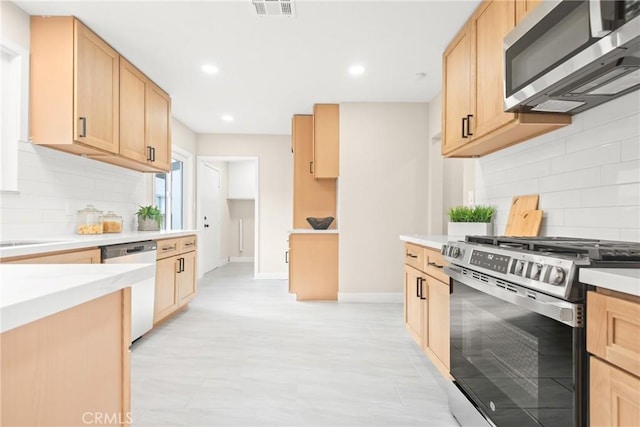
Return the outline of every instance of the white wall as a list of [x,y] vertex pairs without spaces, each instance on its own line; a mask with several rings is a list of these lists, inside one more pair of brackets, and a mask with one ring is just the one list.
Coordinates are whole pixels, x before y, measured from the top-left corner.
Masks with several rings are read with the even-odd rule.
[[[228,205],[230,218],[229,233],[229,254],[231,261],[249,261],[254,260],[255,248],[254,240],[255,226],[255,200],[240,200],[228,199]],[[240,250],[240,220],[242,220],[242,250]]]
[[340,156],[339,203],[340,234],[339,257],[339,301],[401,300],[402,286],[403,247],[399,234],[423,233],[427,232],[427,193],[426,188],[428,164],[429,138],[428,120],[429,108],[427,103],[342,103],[340,107]]
[[256,162],[251,160],[252,161],[237,161],[229,162],[228,169],[228,197],[232,199],[255,199],[256,181]]
[[259,197],[258,204],[259,219],[258,242],[256,266],[258,278],[286,278],[288,269],[285,259],[287,248],[288,231],[292,223],[292,160],[290,135],[252,135],[230,134],[199,134],[198,139],[198,156],[258,156]]
[[476,165],[476,202],[496,205],[498,209],[495,232],[501,235],[505,229],[511,198],[516,195],[540,194],[539,207],[544,213],[541,235],[583,237],[636,241],[640,240],[640,92],[636,91],[623,97],[599,106],[573,117],[573,123],[569,126],[479,159]]
[[196,178],[197,172],[195,160],[195,156],[197,148],[197,138],[195,133],[181,122],[172,117],[172,126],[171,130],[172,138],[172,147],[181,149],[190,154],[191,158],[188,165],[185,165],[184,194],[184,198],[183,202],[185,207],[184,220],[183,228],[187,229],[194,229],[196,225],[196,220],[195,216],[196,212],[195,206],[196,198]]

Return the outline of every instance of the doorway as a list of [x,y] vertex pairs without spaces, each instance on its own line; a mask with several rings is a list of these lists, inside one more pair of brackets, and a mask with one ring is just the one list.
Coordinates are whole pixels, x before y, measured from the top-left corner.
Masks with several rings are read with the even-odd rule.
[[198,179],[196,187],[197,199],[196,207],[197,227],[201,232],[201,241],[199,253],[199,277],[208,272],[229,262],[253,262],[254,277],[257,273],[259,256],[258,246],[259,226],[258,161],[258,157],[218,156],[197,156]]

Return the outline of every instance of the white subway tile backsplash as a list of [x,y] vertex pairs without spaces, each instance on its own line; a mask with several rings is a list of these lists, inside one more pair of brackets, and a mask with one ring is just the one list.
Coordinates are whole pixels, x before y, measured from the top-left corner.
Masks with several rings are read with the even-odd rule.
[[[569,126],[517,145],[517,151],[511,147],[501,151],[499,156],[494,154],[480,158],[476,162],[476,203],[500,205],[495,220],[496,232],[502,232],[507,221],[510,199],[515,195],[536,193],[540,195],[539,209],[545,211],[540,235],[599,238],[604,239],[640,241],[640,91],[628,95],[573,117],[573,123]],[[504,172],[505,183],[500,181]]]
[[137,172],[89,159],[21,142],[19,146],[18,163],[18,193],[0,193],[0,232],[3,239],[41,237],[57,237],[75,233],[76,212],[91,204],[104,211],[114,211],[122,215],[125,230],[133,230],[137,206],[147,200],[147,175]]
[[566,142],[567,153],[578,151],[612,142],[619,141],[636,136],[640,135],[640,114],[636,114],[631,116],[625,117],[595,128],[586,128],[581,132],[567,137]]
[[604,186],[581,190],[579,194],[580,206],[587,207],[610,206],[636,206],[640,205],[640,183],[633,183],[631,184]]
[[640,137],[634,137],[620,142],[621,146],[621,157],[623,161],[627,160],[640,159]]
[[620,161],[621,154],[621,148],[620,143],[609,143],[600,146],[560,156],[550,160],[551,166],[550,170],[552,174],[558,174],[564,172],[579,170],[601,165],[615,163]]
[[587,208],[589,207],[565,209],[565,219],[566,225],[577,227],[598,227],[603,225],[608,225],[613,228],[640,228],[640,206],[622,206],[620,207],[601,207]]
[[604,185],[640,182],[640,160],[631,160],[633,161],[624,162],[611,165],[606,165],[602,167],[602,184]]
[[533,163],[525,164],[506,170],[506,181],[511,182],[527,180],[538,177],[549,175],[550,171],[550,162],[546,160]]
[[575,171],[552,175],[540,178],[539,192],[543,193],[573,189],[589,188],[600,185],[600,167],[594,167],[596,168],[583,169]]

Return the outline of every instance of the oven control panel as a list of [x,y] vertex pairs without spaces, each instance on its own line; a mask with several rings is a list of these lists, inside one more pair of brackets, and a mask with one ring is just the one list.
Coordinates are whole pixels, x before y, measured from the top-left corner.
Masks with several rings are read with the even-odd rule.
[[510,256],[503,255],[477,250],[473,250],[470,259],[469,264],[505,274],[508,272],[509,261],[512,260]]

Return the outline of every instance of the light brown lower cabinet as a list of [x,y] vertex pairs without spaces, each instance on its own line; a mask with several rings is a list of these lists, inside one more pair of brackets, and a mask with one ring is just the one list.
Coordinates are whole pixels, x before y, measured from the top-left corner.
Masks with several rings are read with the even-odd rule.
[[404,284],[404,319],[406,327],[412,337],[430,360],[445,377],[449,377],[450,361],[450,348],[449,344],[450,334],[449,296],[450,290],[448,278],[442,271],[444,261],[441,254],[435,250],[406,242],[405,247]]
[[289,292],[296,294],[296,300],[337,300],[338,286],[338,233],[295,233],[289,235]]
[[158,251],[156,269],[156,280],[154,314],[154,324],[158,323],[189,303],[195,297],[197,290],[196,263],[196,236],[188,236],[179,238],[158,240]]
[[590,379],[589,414],[591,427],[615,427],[640,426],[640,298],[630,295],[598,288],[597,292],[589,291],[587,295],[587,349],[590,354],[589,361]]
[[0,426],[32,426],[130,425],[131,420],[130,406],[130,288],[126,288],[0,334],[0,409]]
[[0,260],[1,263],[22,264],[97,264],[101,262],[101,256],[100,249],[96,248],[88,249],[74,251],[68,251],[64,252],[35,255],[7,258]]

